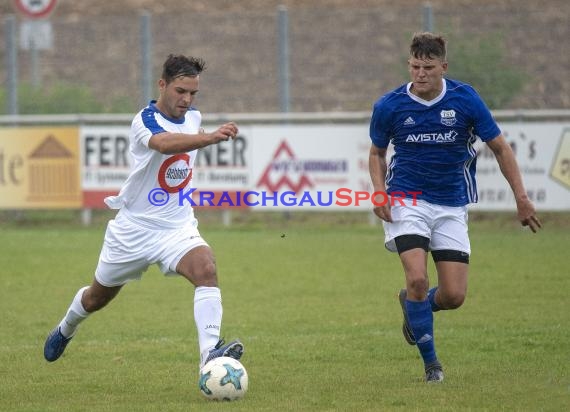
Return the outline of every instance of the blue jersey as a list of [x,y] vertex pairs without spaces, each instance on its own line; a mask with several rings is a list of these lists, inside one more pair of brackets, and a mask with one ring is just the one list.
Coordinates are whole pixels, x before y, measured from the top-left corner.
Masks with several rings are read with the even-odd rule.
[[409,91],[411,83],[403,85],[382,97],[374,104],[370,128],[370,136],[374,145],[380,148],[387,148],[390,141],[394,147],[394,154],[389,164],[386,179],[387,192],[393,194],[422,192],[416,197],[434,204],[449,206],[461,206],[477,202],[477,190],[475,178],[476,164],[476,152],[473,146],[477,138],[486,142],[500,135],[500,131],[489,110],[475,90],[467,84],[444,78],[442,92],[438,97],[430,101],[423,100]]

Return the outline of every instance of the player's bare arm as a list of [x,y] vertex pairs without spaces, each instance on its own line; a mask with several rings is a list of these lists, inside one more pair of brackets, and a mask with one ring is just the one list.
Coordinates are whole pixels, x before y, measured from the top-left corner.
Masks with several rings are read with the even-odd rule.
[[[372,144],[370,149],[369,158],[369,171],[374,190],[375,193],[379,191],[384,192],[386,191],[385,181],[387,170],[386,154],[387,150],[386,148],[380,148],[373,144]],[[390,202],[386,202],[386,204],[382,206],[378,206],[373,209],[374,213],[381,219],[388,222],[392,222],[392,219],[390,207]]]
[[169,154],[182,153],[202,148],[214,144],[232,139],[236,137],[238,133],[238,126],[233,122],[228,122],[209,134],[201,129],[199,133],[195,134],[174,133],[166,132],[153,135],[149,141],[149,147],[163,154]]
[[496,158],[502,173],[511,187],[516,201],[518,218],[523,226],[528,226],[535,233],[542,227],[541,223],[536,214],[535,208],[533,204],[529,199],[523,184],[522,177],[512,149],[503,136],[501,135],[487,142],[487,144],[494,154]]

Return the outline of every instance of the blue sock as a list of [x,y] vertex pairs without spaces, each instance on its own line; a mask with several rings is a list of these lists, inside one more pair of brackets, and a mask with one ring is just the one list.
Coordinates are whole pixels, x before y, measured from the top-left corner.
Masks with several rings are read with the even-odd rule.
[[436,312],[443,309],[435,302],[435,292],[437,291],[438,287],[434,287],[428,291],[428,299],[430,303],[432,311],[432,312]]
[[433,334],[433,315],[430,303],[427,298],[424,302],[415,302],[407,300],[405,303],[409,322],[419,350],[425,364],[431,363],[437,360],[435,349]]

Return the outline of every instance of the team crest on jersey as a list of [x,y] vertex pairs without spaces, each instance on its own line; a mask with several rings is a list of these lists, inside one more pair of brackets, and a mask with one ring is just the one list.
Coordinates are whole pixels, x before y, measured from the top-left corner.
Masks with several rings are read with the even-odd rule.
[[187,154],[179,154],[170,157],[163,162],[159,170],[158,177],[158,181],[161,188],[170,193],[176,193],[181,189],[185,188],[192,178],[192,170],[190,167],[190,156]]
[[457,122],[455,110],[451,109],[453,110],[442,110],[440,114],[441,116],[441,123],[446,126],[452,126]]

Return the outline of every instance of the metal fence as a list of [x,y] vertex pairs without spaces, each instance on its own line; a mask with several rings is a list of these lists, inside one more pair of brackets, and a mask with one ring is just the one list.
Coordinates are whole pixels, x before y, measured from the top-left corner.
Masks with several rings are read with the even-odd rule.
[[540,2],[520,1],[477,2],[463,1],[439,1],[428,7],[420,1],[382,2],[383,7],[309,7],[236,12],[206,11],[198,14],[184,12],[183,8],[158,14],[146,14],[141,10],[132,10],[127,13],[84,17],[56,12],[50,18],[54,46],[47,50],[22,50],[19,37],[22,18],[3,14],[3,39],[0,43],[0,56],[3,62],[0,71],[6,113],[17,113],[9,87],[16,82],[20,84],[35,84],[39,92],[65,83],[87,87],[98,101],[108,104],[116,99],[129,102],[128,112],[136,110],[148,96],[156,94],[155,84],[165,57],[172,52],[199,56],[205,59],[208,67],[202,78],[198,106],[203,112],[223,113],[368,111],[376,97],[408,80],[405,65],[409,40],[414,32],[429,28],[445,34],[449,39],[450,77],[457,63],[453,58],[477,57],[472,66],[479,75],[470,82],[477,88],[485,91],[485,99],[504,86],[503,78],[492,75],[512,71],[521,74],[520,89],[495,109],[570,109],[570,2],[563,0],[548,0]]

